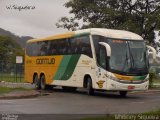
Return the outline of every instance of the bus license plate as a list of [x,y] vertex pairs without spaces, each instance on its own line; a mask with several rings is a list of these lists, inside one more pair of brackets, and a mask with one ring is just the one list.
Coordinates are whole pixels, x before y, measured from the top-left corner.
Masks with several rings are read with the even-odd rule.
[[128,86],[128,90],[131,90],[135,88],[135,86]]

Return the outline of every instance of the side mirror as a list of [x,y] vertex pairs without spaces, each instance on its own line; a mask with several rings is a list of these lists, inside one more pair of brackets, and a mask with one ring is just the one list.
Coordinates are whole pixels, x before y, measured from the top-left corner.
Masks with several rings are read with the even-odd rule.
[[102,42],[100,42],[98,43],[106,48],[107,57],[110,57],[111,55],[111,48],[109,44]]

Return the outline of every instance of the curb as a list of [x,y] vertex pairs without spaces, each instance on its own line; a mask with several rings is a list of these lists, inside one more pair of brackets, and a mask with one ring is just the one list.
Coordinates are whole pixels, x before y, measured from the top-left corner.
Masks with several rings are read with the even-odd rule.
[[160,93],[160,89],[148,89],[150,90],[142,91],[134,91],[130,92],[131,94],[138,93]]
[[0,81],[0,86],[4,87],[17,88],[18,87],[29,88],[33,89],[34,87],[32,84],[28,83],[16,83],[10,82]]
[[33,91],[16,91],[8,93],[1,95],[0,94],[0,99],[18,99],[31,98],[38,97],[40,93],[36,91],[32,90]]

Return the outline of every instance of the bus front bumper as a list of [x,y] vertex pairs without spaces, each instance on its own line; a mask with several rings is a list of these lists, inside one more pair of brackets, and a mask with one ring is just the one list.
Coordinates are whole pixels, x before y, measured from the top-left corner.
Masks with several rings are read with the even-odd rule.
[[133,83],[121,83],[117,81],[111,80],[110,79],[109,83],[106,84],[107,90],[111,90],[115,91],[113,90],[118,91],[141,91],[148,90],[149,82],[150,81],[146,81],[142,83],[135,83],[137,84]]

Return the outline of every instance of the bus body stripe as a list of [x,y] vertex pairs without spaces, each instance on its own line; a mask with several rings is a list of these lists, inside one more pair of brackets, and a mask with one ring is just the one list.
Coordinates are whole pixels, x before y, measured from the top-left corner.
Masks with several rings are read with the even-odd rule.
[[80,55],[65,55],[61,61],[61,62],[57,71],[54,77],[53,76],[53,80],[68,80],[72,75],[74,71],[80,57]]
[[72,75],[74,71],[80,57],[80,55],[72,55],[72,56],[69,62],[66,70],[61,79],[62,80],[68,80]]
[[148,75],[138,76],[128,76],[116,74],[114,72],[115,77],[122,80],[130,80],[128,81],[135,80],[144,80],[147,76]]
[[148,76],[146,75],[142,76],[137,76],[133,77],[133,80],[143,80]]
[[56,78],[56,80],[61,79],[62,76],[65,72],[67,68],[67,64],[68,64],[72,56],[73,55],[69,55],[65,56],[65,54],[62,59],[58,69],[53,79],[55,80]]

